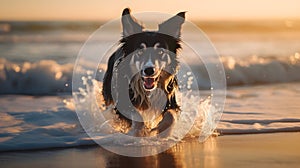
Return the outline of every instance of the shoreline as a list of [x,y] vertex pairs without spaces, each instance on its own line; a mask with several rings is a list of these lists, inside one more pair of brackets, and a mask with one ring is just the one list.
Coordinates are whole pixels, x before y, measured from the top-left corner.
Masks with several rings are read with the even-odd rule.
[[100,147],[92,146],[58,149],[53,149],[29,151],[7,152],[1,152],[0,157],[1,167],[59,167],[139,167],[142,165],[144,167],[212,167],[216,168],[223,167],[253,167],[257,168],[262,167],[298,167],[300,164],[300,146],[298,143],[300,140],[300,132],[282,133],[258,134],[238,135],[229,135],[216,137],[212,137],[203,143],[199,143],[197,139],[187,140],[178,144],[166,151],[157,155],[139,158],[130,157],[118,155],[108,151]]
[[[90,142],[86,144],[69,146],[60,146],[54,147],[36,148],[28,149],[10,150],[6,150],[0,151],[0,157],[2,154],[9,153],[30,152],[36,152],[51,151],[55,151],[73,149],[83,149],[88,148],[99,147],[99,145],[95,142],[92,140],[90,140]],[[219,138],[225,136],[244,136],[242,135],[248,136],[255,135],[276,134],[295,133],[299,133],[300,135],[300,130],[296,130],[298,129],[294,130],[276,131],[255,132],[256,131],[250,132],[252,131],[246,132],[230,132],[226,131],[223,133],[220,131],[215,132],[216,134],[217,135],[212,135],[207,139],[215,138]],[[195,137],[191,139],[187,138],[189,139],[183,139],[183,141],[197,141],[199,137]]]

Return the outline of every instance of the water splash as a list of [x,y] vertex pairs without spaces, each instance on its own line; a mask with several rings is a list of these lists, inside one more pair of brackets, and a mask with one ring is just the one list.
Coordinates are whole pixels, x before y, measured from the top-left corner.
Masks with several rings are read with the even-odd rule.
[[[110,142],[111,143],[117,143],[113,145],[123,145],[127,146],[134,145],[157,145],[158,141],[151,141],[154,139],[142,139],[138,141],[128,139],[126,140],[121,140],[123,136],[119,134],[128,132],[130,128],[128,124],[121,121],[115,113],[112,106],[106,107],[101,93],[102,83],[92,78],[92,73],[89,72],[81,78],[84,87],[80,87],[77,92],[73,93],[76,103],[77,114],[83,127],[90,136],[99,144]],[[200,97],[197,90],[192,90],[190,89],[183,92],[177,92],[177,98],[182,110],[178,120],[174,126],[172,135],[165,139],[161,143],[179,140],[183,138],[198,138],[202,142],[211,135],[216,127],[217,122],[216,118],[219,118],[220,112],[221,109],[212,106],[211,100],[211,96],[204,96]],[[192,75],[187,72],[186,77],[191,80],[186,80],[184,86],[187,87],[192,84],[192,77],[188,77]],[[107,138],[112,139],[108,142]],[[180,84],[183,84],[182,80]]]

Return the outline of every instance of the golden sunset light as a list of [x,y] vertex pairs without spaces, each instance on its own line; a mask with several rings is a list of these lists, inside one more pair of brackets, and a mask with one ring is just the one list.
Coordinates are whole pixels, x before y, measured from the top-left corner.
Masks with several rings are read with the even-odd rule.
[[0,0],[0,162],[1,168],[27,167],[118,168],[158,168],[162,167],[181,168],[278,168],[291,168],[300,166],[300,0]]
[[267,19],[295,19],[300,17],[300,1],[296,0],[233,0],[204,0],[198,1],[194,0],[190,1],[168,0],[164,1],[160,0],[154,0],[150,1],[138,0],[131,1],[127,0],[91,0],[87,1],[83,0],[40,0],[28,0],[24,1],[16,0],[2,0],[0,8],[0,20],[107,20],[121,16],[120,15],[120,11],[125,7],[130,7],[136,12],[154,11],[168,13],[175,13],[181,10],[188,11],[188,14],[192,20],[224,20]]

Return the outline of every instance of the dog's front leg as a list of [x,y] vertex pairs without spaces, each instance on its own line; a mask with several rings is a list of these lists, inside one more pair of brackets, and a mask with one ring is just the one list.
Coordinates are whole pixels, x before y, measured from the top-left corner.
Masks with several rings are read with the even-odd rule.
[[143,122],[132,121],[131,129],[129,130],[128,135],[139,137],[147,136],[148,133],[146,132],[148,132]]
[[143,119],[141,115],[137,112],[134,114],[132,114],[131,128],[127,134],[133,136],[139,137],[148,136],[149,132],[150,132],[146,127],[143,121]]
[[177,114],[176,110],[172,109],[169,109],[164,113],[163,118],[159,123],[157,127],[151,130],[151,133],[154,134],[159,134],[160,137],[165,138],[171,135],[174,124],[177,119]]

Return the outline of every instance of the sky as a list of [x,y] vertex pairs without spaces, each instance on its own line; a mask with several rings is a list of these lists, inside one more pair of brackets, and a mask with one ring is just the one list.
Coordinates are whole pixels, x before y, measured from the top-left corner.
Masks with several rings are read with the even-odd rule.
[[122,10],[126,7],[130,7],[133,13],[138,12],[151,11],[175,14],[181,11],[186,11],[191,20],[239,20],[290,19],[300,19],[300,0],[0,0],[0,20],[72,20],[108,20],[120,17]]

